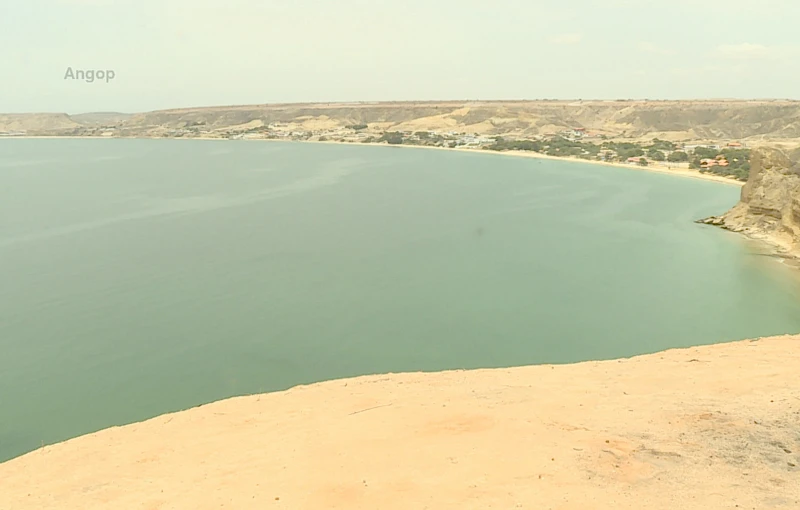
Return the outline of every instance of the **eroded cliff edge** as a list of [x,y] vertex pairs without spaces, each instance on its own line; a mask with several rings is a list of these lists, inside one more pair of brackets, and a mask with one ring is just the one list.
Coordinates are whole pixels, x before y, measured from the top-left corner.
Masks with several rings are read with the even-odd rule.
[[376,375],[296,387],[288,391],[230,399],[130,425],[112,428],[38,450],[0,465],[0,508],[19,510],[250,509],[369,510],[513,508],[575,510],[668,510],[765,509],[797,510],[800,506],[800,335],[673,350],[628,359],[501,369]]
[[759,148],[752,152],[750,177],[743,187],[740,202],[724,215],[703,219],[698,222],[718,226],[731,231],[739,232],[753,238],[762,240],[777,248],[784,255],[800,258],[800,148],[792,151],[773,148]]

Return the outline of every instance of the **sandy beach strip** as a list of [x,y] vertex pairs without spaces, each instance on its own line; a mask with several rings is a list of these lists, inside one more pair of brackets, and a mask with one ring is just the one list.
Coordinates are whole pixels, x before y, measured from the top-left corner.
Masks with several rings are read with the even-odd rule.
[[621,163],[586,160],[578,158],[552,156],[531,151],[496,151],[484,149],[452,148],[400,144],[394,145],[358,142],[312,141],[265,139],[251,139],[242,141],[257,141],[311,143],[365,146],[392,147],[414,149],[428,149],[462,153],[489,154],[571,162],[653,172],[722,183],[742,187],[746,182],[714,174],[703,173],[695,170],[670,167],[663,165],[653,165],[643,166]]
[[746,183],[734,179],[712,174],[704,173],[694,170],[652,164],[645,167],[631,164],[584,160],[579,158],[551,156],[530,151],[497,151],[482,149],[450,148],[413,145],[353,142],[319,141],[268,139],[247,139],[231,140],[227,138],[205,137],[186,137],[174,138],[152,137],[98,137],[76,136],[14,136],[0,139],[98,139],[109,140],[118,139],[182,140],[225,141],[258,142],[279,142],[348,145],[374,147],[388,147],[412,149],[424,149],[463,153],[489,154],[573,162],[660,173],[733,185],[741,187]]

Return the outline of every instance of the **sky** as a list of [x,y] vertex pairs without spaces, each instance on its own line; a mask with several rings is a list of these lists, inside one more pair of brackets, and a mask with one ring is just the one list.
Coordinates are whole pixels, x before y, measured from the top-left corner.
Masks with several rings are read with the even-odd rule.
[[[401,100],[800,98],[800,0],[785,0],[453,0],[0,0],[0,112],[136,112],[179,107],[287,102],[333,102]],[[85,80],[68,77],[68,70],[114,71],[113,80]]]

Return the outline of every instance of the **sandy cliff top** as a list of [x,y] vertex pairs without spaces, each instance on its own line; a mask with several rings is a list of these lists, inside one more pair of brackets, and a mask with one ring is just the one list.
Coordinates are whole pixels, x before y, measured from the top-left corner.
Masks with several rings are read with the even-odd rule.
[[667,352],[618,361],[491,370],[373,376],[300,387],[284,392],[232,399],[50,446],[0,466],[0,509],[256,508],[293,509],[487,509],[633,509],[800,508],[800,337],[780,337]]

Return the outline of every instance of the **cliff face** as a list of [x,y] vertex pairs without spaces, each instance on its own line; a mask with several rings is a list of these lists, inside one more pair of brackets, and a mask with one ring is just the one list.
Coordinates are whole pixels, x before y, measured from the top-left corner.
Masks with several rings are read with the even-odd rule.
[[750,177],[742,190],[741,200],[732,210],[720,217],[708,218],[705,222],[771,242],[790,254],[800,257],[800,149],[790,152],[778,149],[761,148],[752,153]]

